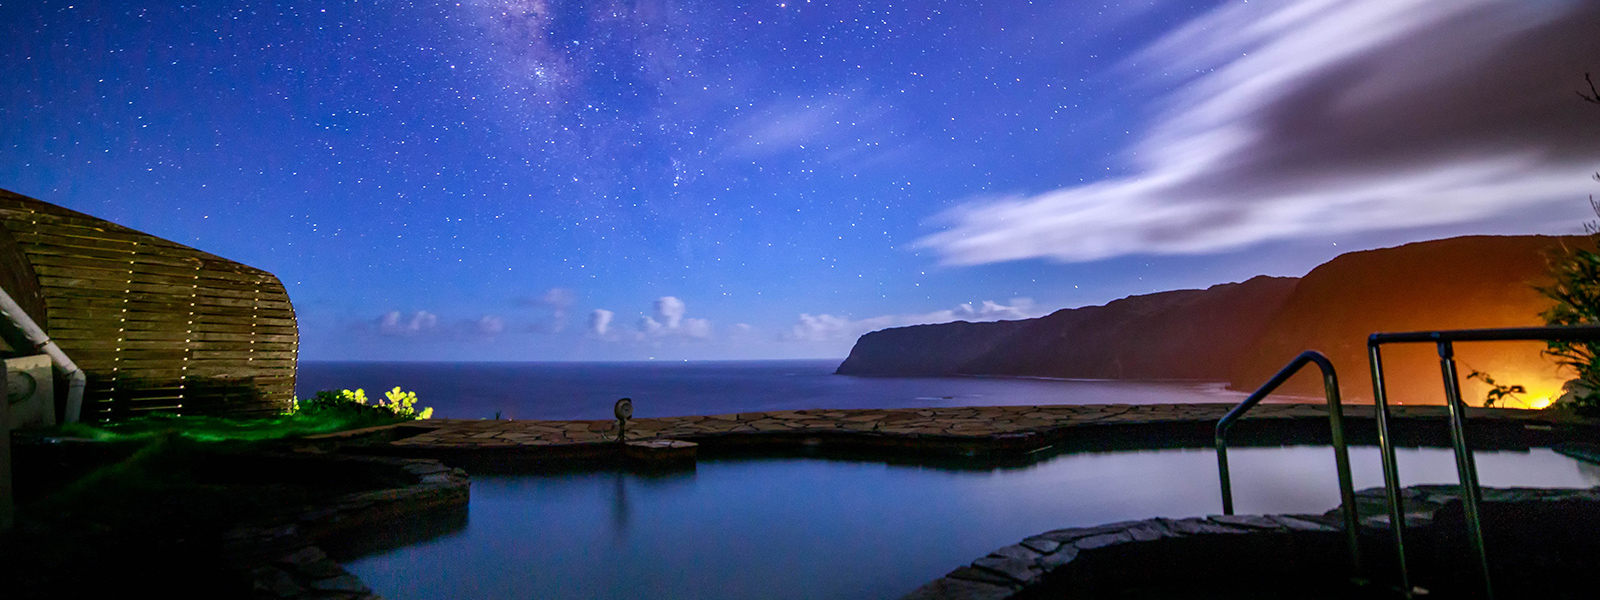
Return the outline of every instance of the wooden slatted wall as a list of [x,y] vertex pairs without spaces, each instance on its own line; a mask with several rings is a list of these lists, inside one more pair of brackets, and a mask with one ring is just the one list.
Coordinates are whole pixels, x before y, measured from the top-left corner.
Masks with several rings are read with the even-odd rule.
[[282,283],[270,273],[48,203],[0,190],[0,219],[35,270],[48,317],[47,332],[87,375],[83,420],[118,419],[156,410],[188,414],[260,415],[280,412],[292,400],[299,335],[293,309]]

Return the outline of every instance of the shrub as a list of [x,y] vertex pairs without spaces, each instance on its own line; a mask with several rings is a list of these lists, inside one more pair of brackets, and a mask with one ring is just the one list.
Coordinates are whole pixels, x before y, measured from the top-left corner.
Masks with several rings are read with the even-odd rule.
[[[1539,288],[1540,292],[1556,302],[1555,306],[1541,314],[1548,325],[1562,326],[1600,324],[1600,254],[1594,250],[1600,243],[1600,222],[1590,222],[1583,225],[1590,242],[1586,247],[1571,250],[1551,260],[1551,274],[1555,282],[1552,286]],[[1547,343],[1546,354],[1555,357],[1560,363],[1573,369],[1578,377],[1566,384],[1566,392],[1558,402],[1583,414],[1600,417],[1600,343],[1553,341]],[[1590,93],[1577,92],[1586,101],[1600,106],[1600,94],[1590,76],[1585,74]],[[1591,210],[1600,217],[1600,203],[1591,195],[1589,199]],[[1600,181],[1600,172],[1594,178]]]
[[1494,380],[1489,374],[1469,368],[1470,373],[1467,377],[1468,380],[1476,379],[1480,380],[1490,388],[1486,394],[1483,406],[1492,408],[1498,403],[1502,407],[1506,406],[1505,402],[1509,400],[1517,402],[1527,408],[1530,404],[1515,396],[1526,393],[1524,386],[1515,384],[1501,384]]
[[364,389],[335,391],[327,390],[317,392],[313,398],[306,400],[295,399],[288,414],[318,414],[330,411],[396,417],[404,419],[427,419],[431,417],[432,408],[423,408],[419,411],[416,407],[417,397],[415,393],[403,391],[397,386],[385,394],[385,398],[369,404]]
[[[1555,281],[1553,286],[1539,288],[1542,293],[1557,303],[1541,315],[1549,326],[1600,324],[1600,255],[1587,247],[1570,251],[1552,262],[1552,275]],[[1562,400],[1585,412],[1600,410],[1600,364],[1597,344],[1579,341],[1552,341],[1547,343],[1546,354],[1556,358],[1560,363],[1573,369],[1577,379],[1568,385],[1568,392]],[[1587,226],[1594,238],[1593,224]]]

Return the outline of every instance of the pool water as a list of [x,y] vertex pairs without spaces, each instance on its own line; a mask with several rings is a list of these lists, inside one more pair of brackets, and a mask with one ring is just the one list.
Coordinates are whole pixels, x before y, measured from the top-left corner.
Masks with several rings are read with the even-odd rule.
[[[967,471],[816,459],[703,460],[692,473],[652,477],[610,472],[546,476],[474,477],[466,528],[443,537],[347,562],[346,567],[390,600],[434,598],[896,598],[992,550],[1051,529],[1157,517],[1189,517],[1221,512],[1214,452],[1205,449],[1063,454],[1027,468]],[[1229,453],[1239,513],[1321,513],[1339,504],[1332,454],[1328,447],[1232,448]],[[1477,461],[1483,486],[1586,487],[1600,485],[1600,469],[1546,450],[1478,452]],[[1455,482],[1454,458],[1448,449],[1401,449],[1398,462],[1405,485]],[[1377,449],[1360,447],[1351,450],[1356,489],[1382,485]]]

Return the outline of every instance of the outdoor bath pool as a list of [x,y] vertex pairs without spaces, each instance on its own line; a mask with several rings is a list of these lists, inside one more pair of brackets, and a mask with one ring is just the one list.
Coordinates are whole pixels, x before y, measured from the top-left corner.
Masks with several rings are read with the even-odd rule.
[[[1187,449],[1066,454],[1020,469],[960,470],[806,458],[701,460],[693,471],[657,477],[611,472],[530,476],[474,476],[466,528],[431,540],[349,561],[345,566],[390,600],[437,598],[896,598],[990,551],[1051,529],[1154,517],[1184,517],[1220,513],[1214,452]],[[1239,513],[1321,513],[1339,504],[1332,454],[1328,447],[1233,448],[1229,452]],[[1588,487],[1600,484],[1600,469],[1541,448],[1528,451],[1479,452],[1476,459],[1484,486]],[[1401,449],[1399,468],[1405,485],[1455,482],[1454,458],[1447,448]],[[1382,485],[1376,448],[1356,447],[1351,450],[1356,489]]]

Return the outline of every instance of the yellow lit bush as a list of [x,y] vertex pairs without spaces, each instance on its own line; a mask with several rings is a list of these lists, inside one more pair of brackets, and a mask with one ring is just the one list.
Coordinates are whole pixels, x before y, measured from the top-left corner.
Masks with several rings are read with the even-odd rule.
[[359,413],[383,413],[404,419],[429,419],[433,408],[425,407],[418,410],[416,406],[417,398],[415,392],[406,392],[397,386],[384,394],[385,398],[369,404],[364,389],[334,391],[330,390],[320,391],[312,398],[304,401],[296,398],[290,410],[291,415],[323,413],[325,411],[339,411]]

